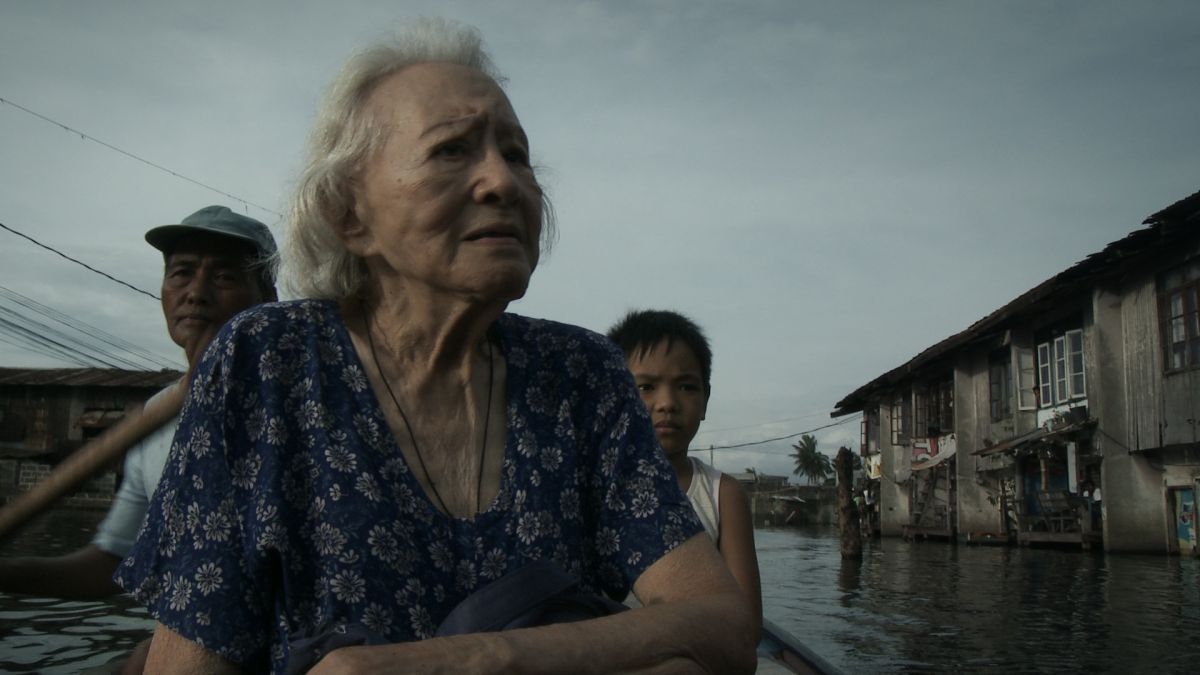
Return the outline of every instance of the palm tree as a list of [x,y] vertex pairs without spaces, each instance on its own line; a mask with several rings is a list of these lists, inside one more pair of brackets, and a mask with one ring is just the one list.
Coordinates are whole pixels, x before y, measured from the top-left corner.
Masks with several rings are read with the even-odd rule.
[[818,485],[824,482],[827,476],[833,472],[832,463],[829,457],[817,450],[817,440],[814,436],[806,434],[801,436],[800,440],[792,446],[795,452],[790,455],[794,460],[796,465],[793,474],[798,475],[804,475],[810,485]]

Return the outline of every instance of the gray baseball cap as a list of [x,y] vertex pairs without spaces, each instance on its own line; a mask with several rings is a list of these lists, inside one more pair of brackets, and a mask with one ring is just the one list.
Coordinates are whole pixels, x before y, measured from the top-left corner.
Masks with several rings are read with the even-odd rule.
[[235,212],[225,206],[213,205],[201,209],[183,219],[181,223],[156,227],[146,232],[145,238],[148,243],[166,254],[172,250],[181,237],[194,233],[209,233],[242,240],[253,245],[260,257],[265,258],[275,254],[276,244],[268,228],[262,222]]

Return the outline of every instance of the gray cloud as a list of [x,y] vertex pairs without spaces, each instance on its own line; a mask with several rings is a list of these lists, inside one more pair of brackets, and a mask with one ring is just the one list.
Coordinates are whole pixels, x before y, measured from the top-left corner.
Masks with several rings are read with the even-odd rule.
[[[403,12],[448,15],[480,26],[500,66],[559,211],[562,240],[514,311],[604,329],[630,307],[675,307],[707,327],[715,346],[714,396],[706,426],[696,446],[767,439],[828,423],[827,412],[840,397],[1140,224],[1146,215],[1197,189],[1200,45],[1192,37],[1200,12],[1193,3],[945,3],[673,2],[407,2]],[[210,3],[189,7],[168,2],[6,3],[0,23],[0,94],[117,146],[278,212],[285,203],[317,98],[345,55],[401,18],[391,2]],[[161,261],[140,235],[204,205],[229,201],[0,104],[0,220],[154,291]],[[0,284],[174,358],[154,303],[0,232]],[[787,441],[715,454],[721,469],[790,473]],[[857,443],[857,423],[818,433],[824,450]],[[0,343],[0,363],[17,366],[37,359]],[[250,211],[282,232],[272,214]]]

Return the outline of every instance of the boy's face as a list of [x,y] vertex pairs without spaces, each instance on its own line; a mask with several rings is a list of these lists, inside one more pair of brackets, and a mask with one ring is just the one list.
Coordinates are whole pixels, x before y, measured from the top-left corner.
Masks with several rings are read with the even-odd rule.
[[676,458],[686,455],[689,445],[705,415],[708,397],[705,391],[700,365],[692,350],[681,341],[675,340],[668,350],[666,341],[662,341],[642,355],[634,354],[628,358],[628,364],[642,399],[649,411],[657,438],[668,457]]

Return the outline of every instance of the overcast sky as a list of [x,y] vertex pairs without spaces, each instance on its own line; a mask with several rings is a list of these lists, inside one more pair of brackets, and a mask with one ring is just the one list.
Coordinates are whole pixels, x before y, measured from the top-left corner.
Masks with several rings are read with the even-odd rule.
[[[252,203],[251,207],[155,168],[7,105],[0,103],[0,222],[141,288],[158,293],[162,258],[142,240],[143,231],[213,203],[233,206],[269,224],[276,236],[318,97],[345,57],[407,17],[438,14],[480,27],[501,71],[557,210],[561,239],[513,311],[604,331],[629,308],[675,308],[706,328],[715,352],[712,400],[695,447],[753,442],[830,424],[829,410],[846,394],[1133,229],[1150,214],[1200,188],[1200,2],[1007,1],[1003,2],[556,1],[126,2],[0,0],[0,96],[124,151]],[[0,230],[0,285],[179,362],[155,302]],[[718,469],[790,473],[789,440],[715,453]],[[59,362],[0,342],[0,366],[68,366]],[[818,431],[822,451],[858,442],[858,423]]]

